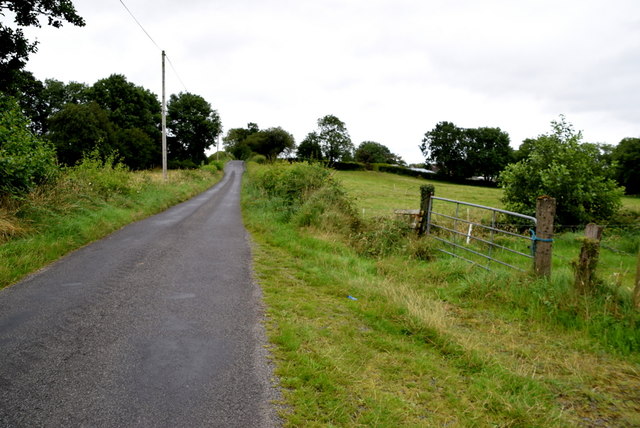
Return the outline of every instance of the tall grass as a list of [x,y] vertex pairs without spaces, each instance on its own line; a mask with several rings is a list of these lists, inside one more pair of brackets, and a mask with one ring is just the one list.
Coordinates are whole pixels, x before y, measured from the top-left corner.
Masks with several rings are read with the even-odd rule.
[[[246,185],[243,204],[246,223],[260,245],[256,251],[256,266],[270,314],[269,329],[289,410],[283,414],[289,425],[378,426],[556,426],[591,425],[632,426],[639,423],[640,401],[629,402],[629,391],[640,389],[637,317],[625,300],[609,288],[600,289],[597,295],[585,297],[573,293],[570,275],[561,274],[551,281],[533,279],[529,275],[504,271],[482,272],[458,260],[439,256],[429,240],[414,240],[403,225],[388,219],[362,218],[358,206],[330,174],[324,177],[340,190],[327,199],[323,184],[303,193],[295,206],[285,204],[281,194],[267,192],[258,179],[263,170],[253,165]],[[335,212],[349,219],[338,226],[330,216],[313,216],[311,221],[297,221],[312,200],[315,207],[311,212]],[[357,197],[369,198],[364,185]],[[424,257],[411,256],[417,246]],[[373,193],[382,186],[373,185]]]
[[163,182],[162,173],[150,171],[132,172],[112,158],[102,159],[94,155],[88,155],[77,166],[64,169],[55,181],[39,187],[24,197],[8,197],[0,202],[0,289],[51,262],[70,251],[108,234],[128,223],[161,211],[204,190],[220,179],[221,173],[216,167],[197,171],[170,171],[167,183]]

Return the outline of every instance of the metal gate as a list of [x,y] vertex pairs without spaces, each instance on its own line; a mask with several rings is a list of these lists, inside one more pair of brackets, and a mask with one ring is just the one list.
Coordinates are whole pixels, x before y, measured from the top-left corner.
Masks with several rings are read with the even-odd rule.
[[443,244],[442,252],[476,265],[489,271],[491,264],[497,264],[521,271],[528,271],[532,265],[535,249],[535,236],[536,218],[518,213],[471,203],[431,196],[427,212],[426,233]]

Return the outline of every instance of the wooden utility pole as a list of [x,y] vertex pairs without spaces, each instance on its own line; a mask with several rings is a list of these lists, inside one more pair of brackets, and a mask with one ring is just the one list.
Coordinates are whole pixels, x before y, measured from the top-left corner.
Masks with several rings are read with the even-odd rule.
[[429,226],[430,214],[429,210],[431,205],[431,198],[435,192],[435,187],[432,185],[422,185],[420,188],[421,193],[420,214],[420,222],[418,232],[420,236],[425,234],[429,232]]
[[536,229],[532,244],[535,246],[534,263],[534,268],[536,275],[549,277],[551,273],[552,259],[552,247],[554,219],[556,208],[556,199],[548,196],[542,196],[537,199],[536,210]]
[[163,49],[162,54],[162,159],[163,177],[164,181],[167,181],[167,152],[166,129],[166,105],[165,82],[165,52]]

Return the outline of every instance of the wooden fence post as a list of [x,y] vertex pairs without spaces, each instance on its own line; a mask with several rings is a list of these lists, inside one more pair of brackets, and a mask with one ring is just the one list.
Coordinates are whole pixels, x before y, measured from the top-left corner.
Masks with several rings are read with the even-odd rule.
[[634,302],[635,308],[640,310],[640,252],[639,250],[638,256],[637,267],[635,284],[634,295]]
[[536,211],[536,229],[533,243],[531,244],[535,246],[534,263],[534,270],[536,275],[549,277],[551,273],[552,257],[552,245],[554,218],[556,209],[556,199],[548,196],[542,196],[537,198]]
[[420,236],[424,235],[428,228],[429,214],[429,210],[431,199],[435,192],[435,187],[432,185],[423,185],[419,187],[421,192],[420,215],[420,222],[418,231],[418,235]]
[[578,261],[574,264],[575,272],[575,287],[578,292],[582,294],[588,294],[592,291],[592,287],[595,279],[595,273],[597,266],[599,255],[600,240],[602,236],[603,228],[604,227],[591,223],[585,227],[585,236]]

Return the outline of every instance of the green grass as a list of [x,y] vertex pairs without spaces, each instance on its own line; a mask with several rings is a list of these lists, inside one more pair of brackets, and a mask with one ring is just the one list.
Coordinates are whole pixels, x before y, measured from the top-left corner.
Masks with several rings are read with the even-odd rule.
[[395,209],[418,209],[420,205],[420,186],[426,184],[433,184],[435,188],[435,195],[441,197],[457,200],[463,200],[471,203],[499,208],[503,206],[501,200],[502,190],[495,188],[469,186],[403,176],[392,174],[370,171],[335,171],[335,176],[341,181],[348,192],[355,197],[360,213],[364,212],[364,217],[387,216],[392,215]]
[[[266,200],[249,184],[245,185],[243,204],[244,219],[257,244],[254,255],[256,273],[263,288],[268,314],[268,329],[279,379],[284,391],[283,416],[287,426],[635,426],[640,425],[640,358],[637,350],[624,351],[616,340],[597,337],[604,332],[638,337],[637,328],[625,323],[629,313],[603,313],[603,309],[623,311],[606,293],[587,302],[572,294],[570,276],[559,274],[550,282],[504,271],[486,273],[447,256],[424,262],[397,253],[382,257],[362,257],[348,233],[320,225],[300,228],[281,214],[285,209],[275,200]],[[395,176],[373,173],[337,173],[349,189],[360,189],[357,203],[371,202],[372,211],[377,205],[367,189],[371,188],[384,199],[378,204],[396,208],[407,200],[401,197],[395,203],[381,187],[394,188],[380,181],[388,178],[399,187]],[[479,196],[476,188],[466,188],[482,203],[490,202],[491,195]],[[410,187],[420,181],[398,177]],[[452,186],[465,200],[463,187]],[[357,183],[360,176],[367,184]]]
[[167,183],[163,182],[161,172],[129,172],[108,166],[85,164],[83,168],[70,169],[61,176],[57,182],[40,188],[20,200],[5,199],[0,205],[0,289],[56,260],[65,254],[88,243],[101,238],[127,224],[159,212],[189,198],[211,186],[221,178],[222,173],[213,171],[170,171]]

